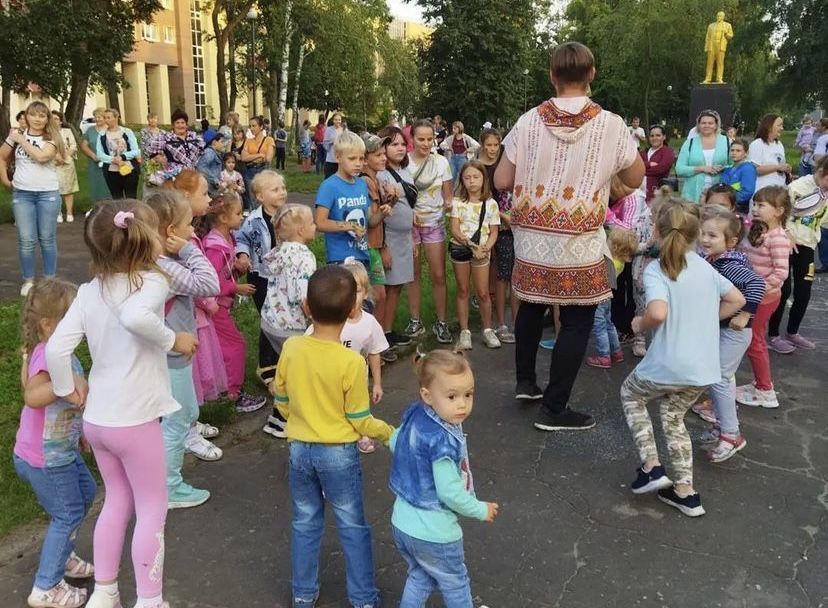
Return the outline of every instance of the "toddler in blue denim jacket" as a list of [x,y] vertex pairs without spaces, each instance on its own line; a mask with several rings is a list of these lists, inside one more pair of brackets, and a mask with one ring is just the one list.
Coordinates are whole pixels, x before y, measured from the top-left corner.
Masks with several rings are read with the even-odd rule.
[[423,608],[435,587],[441,591],[446,608],[473,608],[470,581],[465,564],[461,529],[457,514],[492,523],[498,512],[498,504],[479,501],[475,496],[466,443],[461,423],[471,414],[473,406],[474,379],[470,365],[463,355],[445,350],[437,350],[418,358],[416,365],[421,398],[406,410],[399,428],[392,436],[390,446],[394,453],[389,487],[396,496],[392,518],[395,544],[410,568],[399,608]]

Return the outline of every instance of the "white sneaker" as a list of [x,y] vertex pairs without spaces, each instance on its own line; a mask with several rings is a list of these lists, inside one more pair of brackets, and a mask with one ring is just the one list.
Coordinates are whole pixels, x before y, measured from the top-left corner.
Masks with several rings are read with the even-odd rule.
[[775,390],[764,390],[758,389],[753,385],[745,385],[736,388],[735,393],[735,400],[740,404],[751,407],[761,407],[769,409],[774,409],[780,407]]
[[456,344],[456,350],[472,350],[473,344],[472,346],[471,334],[470,330],[466,329],[460,331],[459,338]]
[[484,343],[488,348],[501,348],[501,343],[497,336],[495,332],[492,328],[488,328],[483,330],[482,334]]
[[26,280],[21,287],[20,294],[21,297],[27,297],[29,293],[33,286],[34,282],[31,280]]
[[57,217],[57,222],[58,224],[62,224],[64,221],[62,214],[59,214]]
[[195,437],[188,437],[185,443],[185,449],[200,459],[206,461],[215,461],[220,460],[223,456],[223,450],[208,440],[201,436],[196,434]]

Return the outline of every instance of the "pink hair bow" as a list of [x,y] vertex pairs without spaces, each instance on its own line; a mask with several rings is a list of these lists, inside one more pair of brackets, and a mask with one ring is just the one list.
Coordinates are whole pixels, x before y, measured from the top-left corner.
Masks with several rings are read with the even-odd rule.
[[127,221],[133,219],[135,217],[133,212],[125,211],[120,211],[115,214],[114,219],[114,225],[118,228],[123,229],[127,229]]

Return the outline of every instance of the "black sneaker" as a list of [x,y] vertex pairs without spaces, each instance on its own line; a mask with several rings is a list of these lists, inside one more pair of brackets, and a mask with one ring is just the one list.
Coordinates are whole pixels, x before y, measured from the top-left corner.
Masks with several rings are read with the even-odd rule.
[[683,497],[678,496],[673,487],[658,490],[658,498],[663,502],[677,509],[684,514],[690,517],[699,517],[706,513],[701,503],[700,494],[697,492],[693,494]]
[[637,470],[637,478],[632,483],[630,487],[634,494],[643,494],[667,488],[673,485],[671,480],[667,476],[664,468],[661,464],[652,468],[650,472],[645,472],[640,466]]
[[439,343],[444,344],[450,344],[453,340],[451,332],[447,323],[444,321],[437,320],[432,327],[432,331]]
[[543,392],[536,384],[528,382],[517,383],[515,391],[515,399],[522,400],[540,400],[543,396]]
[[412,339],[408,336],[403,335],[399,334],[394,331],[392,331],[385,334],[387,340],[391,346],[406,346],[412,344]]
[[549,412],[546,408],[542,407],[534,424],[534,428],[545,431],[572,431],[592,429],[595,425],[595,422],[592,416],[580,413],[567,408],[563,411],[557,414]]
[[395,351],[393,347],[389,347],[389,348],[381,352],[380,355],[381,361],[385,363],[390,363],[394,362],[398,360],[398,356]]

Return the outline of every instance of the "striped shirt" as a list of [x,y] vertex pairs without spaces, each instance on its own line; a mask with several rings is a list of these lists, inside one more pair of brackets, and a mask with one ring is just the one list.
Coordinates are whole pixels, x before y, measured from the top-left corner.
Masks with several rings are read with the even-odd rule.
[[752,246],[748,240],[744,241],[742,247],[751,265],[756,273],[765,280],[766,288],[763,302],[770,302],[779,297],[782,285],[789,275],[789,258],[791,245],[783,227],[777,227],[766,232],[761,243],[757,247]]
[[[765,281],[751,269],[748,260],[743,253],[736,251],[728,251],[715,259],[707,259],[720,274],[731,282],[745,297],[746,303],[741,311],[754,315],[765,294]],[[728,327],[730,319],[720,321],[721,327]],[[747,327],[751,327],[751,321],[749,321]]]

